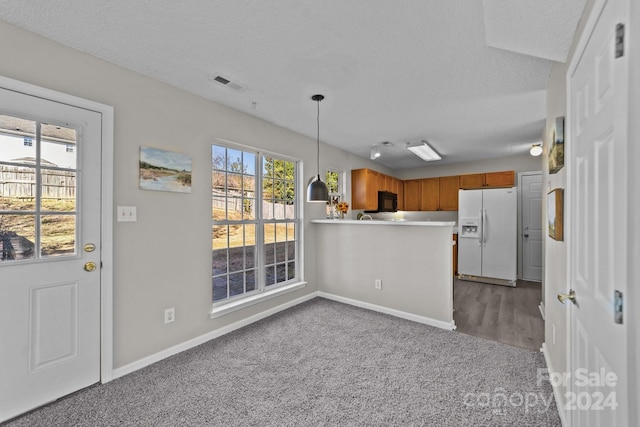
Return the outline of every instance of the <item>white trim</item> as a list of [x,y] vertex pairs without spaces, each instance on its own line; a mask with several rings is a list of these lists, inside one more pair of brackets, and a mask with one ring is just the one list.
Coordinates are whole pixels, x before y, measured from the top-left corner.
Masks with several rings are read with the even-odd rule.
[[[604,8],[605,5],[608,0],[594,0],[594,2],[582,32],[574,50],[566,75],[567,88],[566,95],[568,101],[570,96],[569,85],[570,77],[574,74],[585,50],[587,44]],[[565,144],[566,142],[567,126],[565,117]],[[567,113],[569,108],[569,102],[567,102]],[[565,167],[566,165],[566,157],[565,159]]]
[[456,326],[454,320],[450,323],[398,310],[373,304],[360,301],[319,291],[317,296],[327,299],[379,312],[412,321],[448,330],[455,330]]
[[101,114],[102,157],[101,170],[101,237],[102,241],[101,296],[101,359],[100,364],[101,382],[105,383],[112,379],[113,365],[113,168],[114,124],[114,108],[110,106],[5,77],[0,75],[0,86],[10,90],[96,112]]
[[294,291],[305,287],[308,282],[297,282],[295,283],[283,286],[247,297],[239,299],[238,300],[214,307],[210,312],[210,319],[217,318],[235,311],[246,308],[265,301]]
[[543,320],[545,320],[545,306],[544,301],[541,301],[538,307],[541,313]]
[[[524,176],[532,176],[539,175],[542,184],[544,184],[542,171],[537,171],[517,172],[518,180],[518,192],[517,215],[518,215],[517,226],[518,237],[517,240],[518,253],[517,266],[517,276],[519,279],[531,281],[530,279],[524,279],[524,252],[523,254],[524,241],[523,237],[524,233],[522,228],[523,226],[523,216],[524,212],[523,207],[523,186],[522,181]],[[544,264],[543,266],[540,281],[534,281],[537,283],[542,283],[542,279],[544,276]],[[544,244],[542,250],[542,259],[544,262]],[[544,234],[541,238],[544,239]]]
[[[136,371],[171,356],[187,350],[251,324],[277,313],[317,297],[323,298],[379,312],[448,330],[456,330],[455,322],[449,323],[388,308],[322,292],[313,292],[301,297],[236,322],[166,349],[113,370],[112,380]],[[304,282],[296,285],[305,286]]]
[[171,356],[187,350],[216,338],[217,338],[272,315],[317,297],[317,293],[314,292],[267,310],[213,331],[171,347],[118,368],[113,371],[113,379],[120,377],[138,370]]
[[[566,415],[564,411],[559,406],[562,401],[560,399],[560,392],[558,388],[558,384],[555,384],[555,382],[551,382],[552,387],[557,410],[561,421],[561,425],[564,427],[568,425],[566,419]],[[547,368],[550,373],[555,372],[551,364],[548,348],[544,341],[542,345],[541,352],[543,353]]]

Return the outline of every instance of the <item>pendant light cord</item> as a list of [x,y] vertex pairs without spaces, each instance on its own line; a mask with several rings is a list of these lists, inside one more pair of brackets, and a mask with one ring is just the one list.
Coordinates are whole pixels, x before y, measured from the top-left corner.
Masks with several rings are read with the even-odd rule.
[[318,99],[317,102],[317,173],[318,179],[320,179],[319,170],[319,161],[320,147],[319,142],[320,126],[319,117],[320,113],[319,109],[320,99]]

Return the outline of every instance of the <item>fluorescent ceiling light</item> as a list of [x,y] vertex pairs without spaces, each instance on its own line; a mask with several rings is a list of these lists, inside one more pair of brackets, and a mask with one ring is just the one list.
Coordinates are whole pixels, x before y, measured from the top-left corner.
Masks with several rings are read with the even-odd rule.
[[426,161],[433,161],[440,160],[441,156],[437,153],[423,140],[423,144],[415,146],[407,146],[407,148],[419,157]]

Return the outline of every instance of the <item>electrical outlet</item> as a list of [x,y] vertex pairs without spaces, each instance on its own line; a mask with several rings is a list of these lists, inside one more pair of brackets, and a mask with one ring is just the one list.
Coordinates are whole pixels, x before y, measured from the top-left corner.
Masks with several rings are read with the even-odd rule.
[[175,308],[169,308],[165,310],[164,323],[166,324],[171,323],[175,321]]
[[382,283],[381,279],[375,279],[374,285],[375,289],[381,290],[382,288]]

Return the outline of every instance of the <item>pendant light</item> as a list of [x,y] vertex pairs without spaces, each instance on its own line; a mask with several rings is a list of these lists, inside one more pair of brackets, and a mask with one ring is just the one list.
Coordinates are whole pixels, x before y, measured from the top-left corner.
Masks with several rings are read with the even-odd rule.
[[319,172],[320,170],[319,164],[320,144],[319,133],[320,129],[319,118],[320,113],[319,108],[319,104],[324,98],[324,96],[320,94],[316,94],[311,97],[311,99],[317,102],[317,175],[316,179],[312,178],[307,189],[307,202],[327,202],[329,197],[327,186],[321,180]]

